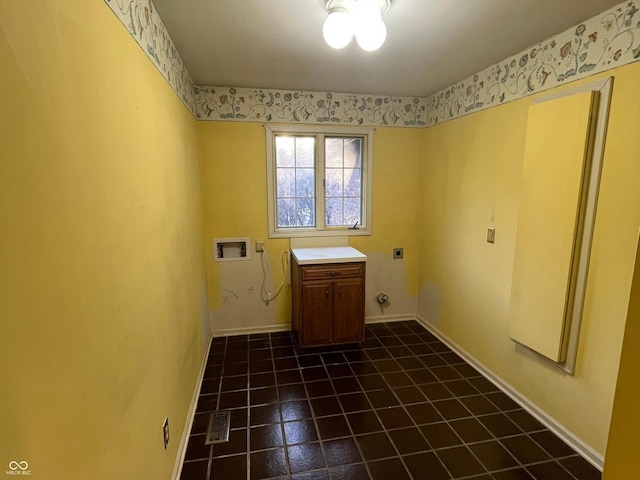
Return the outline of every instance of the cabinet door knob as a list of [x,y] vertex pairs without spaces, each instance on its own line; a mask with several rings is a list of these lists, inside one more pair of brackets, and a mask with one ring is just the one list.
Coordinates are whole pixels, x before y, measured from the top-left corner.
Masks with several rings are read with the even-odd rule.
[[342,294],[342,288],[341,285],[338,289],[338,294],[340,298]]
[[329,289],[326,289],[325,292],[325,297],[328,298],[329,296]]

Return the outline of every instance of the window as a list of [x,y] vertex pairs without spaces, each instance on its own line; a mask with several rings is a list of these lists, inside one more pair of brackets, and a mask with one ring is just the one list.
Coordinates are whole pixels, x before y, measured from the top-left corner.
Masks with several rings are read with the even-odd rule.
[[294,126],[271,126],[266,126],[267,136],[269,223],[271,237],[283,237],[325,235],[370,235],[371,213],[370,203],[371,180],[371,149],[373,129],[363,128],[350,129]]

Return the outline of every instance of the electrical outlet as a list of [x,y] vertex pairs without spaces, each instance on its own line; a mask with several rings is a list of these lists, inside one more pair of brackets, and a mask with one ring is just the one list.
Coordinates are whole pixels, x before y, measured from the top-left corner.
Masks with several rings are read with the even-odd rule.
[[487,232],[487,242],[492,244],[495,243],[495,227],[488,227]]
[[264,242],[262,242],[258,241],[257,243],[256,241],[256,252],[261,253],[259,252],[264,252]]
[[164,448],[166,449],[169,442],[169,426],[168,417],[165,417],[162,428],[163,430],[163,436]]
[[403,248],[394,248],[393,251],[393,259],[402,259],[403,257]]

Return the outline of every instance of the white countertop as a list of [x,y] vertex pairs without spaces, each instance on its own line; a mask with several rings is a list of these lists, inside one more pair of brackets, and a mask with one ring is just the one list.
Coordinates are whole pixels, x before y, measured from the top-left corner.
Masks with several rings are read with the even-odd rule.
[[337,247],[296,248],[290,250],[299,265],[314,264],[342,263],[353,262],[366,262],[367,257],[361,252],[352,247],[346,246],[341,246]]

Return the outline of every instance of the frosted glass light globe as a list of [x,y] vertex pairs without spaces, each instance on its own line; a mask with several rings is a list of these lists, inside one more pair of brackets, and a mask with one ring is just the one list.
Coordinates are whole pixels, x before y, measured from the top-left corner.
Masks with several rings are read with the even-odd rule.
[[387,32],[384,22],[378,18],[377,20],[365,23],[360,23],[356,32],[356,39],[359,46],[366,51],[374,51],[380,48],[385,41]]
[[327,44],[333,48],[338,49],[344,48],[346,46],[351,42],[353,35],[353,28],[350,16],[347,12],[336,11],[329,14],[324,23],[323,28],[323,35]]

